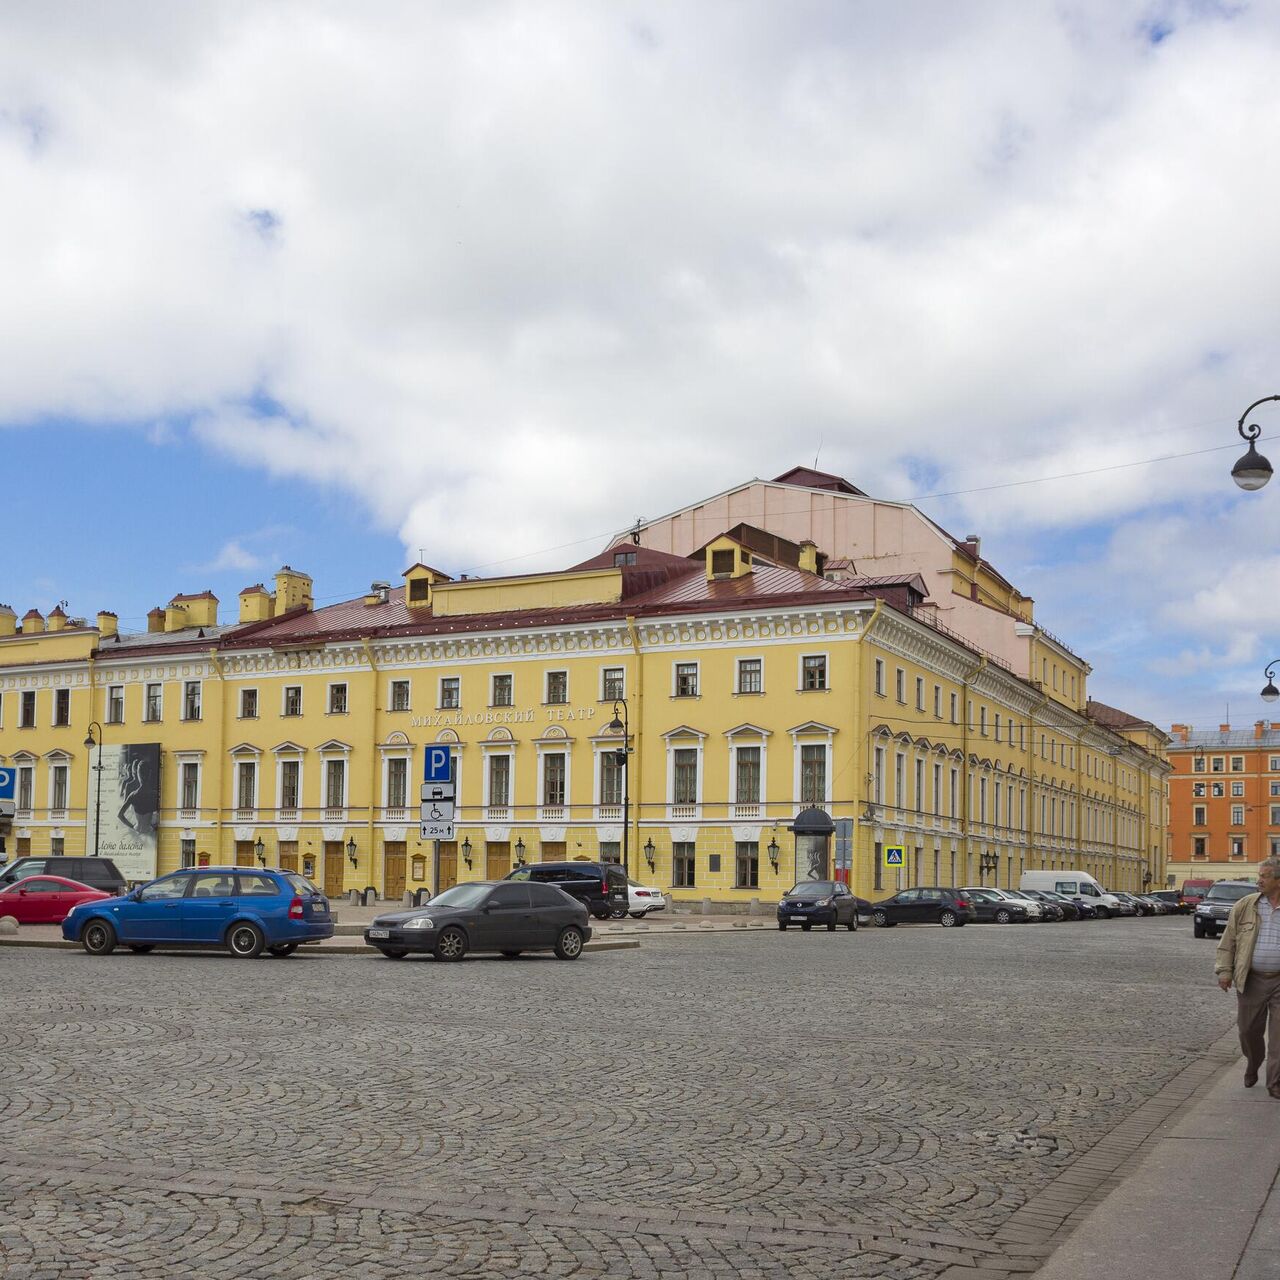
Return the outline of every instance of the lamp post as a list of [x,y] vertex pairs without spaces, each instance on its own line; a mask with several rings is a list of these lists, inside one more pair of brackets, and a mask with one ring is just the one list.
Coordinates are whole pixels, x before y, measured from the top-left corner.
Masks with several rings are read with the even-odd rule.
[[265,844],[260,835],[255,842],[254,847],[254,851],[259,865],[265,867],[266,863],[265,850]]
[[1269,663],[1264,672],[1267,683],[1259,694],[1263,700],[1269,703],[1275,702],[1280,696],[1280,691],[1274,683],[1276,665],[1280,663],[1280,658]]
[[346,843],[345,850],[352,867],[355,868],[358,864],[357,856],[358,848],[353,837]]
[[100,831],[102,774],[103,770],[102,759],[102,742],[103,732],[102,725],[96,721],[91,721],[83,744],[87,751],[96,745],[98,750],[97,778],[94,831],[94,857],[100,856]]
[[472,853],[472,845],[468,836],[464,836],[461,846],[461,853],[469,871],[473,868]]
[[1238,486],[1247,491],[1257,490],[1265,486],[1271,478],[1272,468],[1268,460],[1256,451],[1254,444],[1261,434],[1261,428],[1254,424],[1245,425],[1247,417],[1255,408],[1264,403],[1280,400],[1280,395],[1270,395],[1257,400],[1244,411],[1238,422],[1238,431],[1241,437],[1248,442],[1248,450],[1233,466],[1232,477]]
[[[623,833],[621,857],[624,873],[629,875],[629,855],[628,851],[629,831],[629,716],[626,698],[614,700],[613,711],[613,718],[606,727],[611,732],[622,732],[622,748],[614,753],[616,761],[622,772],[623,796]],[[618,715],[621,706],[621,717]]]
[[999,855],[993,852],[983,852],[980,856],[979,862],[980,874],[980,883],[984,880],[986,872],[998,872],[999,866]]
[[518,867],[525,865],[525,855],[526,847],[523,841],[522,837],[518,837],[515,846],[515,854]]
[[643,851],[651,873],[654,872],[656,851],[652,838],[648,838],[643,848]]

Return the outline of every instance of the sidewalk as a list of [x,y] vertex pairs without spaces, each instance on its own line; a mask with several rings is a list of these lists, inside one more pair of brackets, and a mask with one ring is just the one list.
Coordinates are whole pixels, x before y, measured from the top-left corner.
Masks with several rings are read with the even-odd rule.
[[[1280,1275],[1280,1101],[1270,1098],[1262,1081],[1249,1091],[1242,1088],[1243,1058],[1236,1056],[1195,1104],[1170,1119],[1153,1134],[1145,1156],[1059,1246],[1036,1275],[1036,1280],[1110,1280],[1117,1276],[1157,1276],[1167,1280],[1276,1280]],[[1211,1047],[1214,1055],[1239,1055],[1234,1030]]]

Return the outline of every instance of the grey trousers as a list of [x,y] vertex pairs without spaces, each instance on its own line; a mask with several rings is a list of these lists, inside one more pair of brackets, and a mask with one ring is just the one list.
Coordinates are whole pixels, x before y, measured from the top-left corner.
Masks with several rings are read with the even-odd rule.
[[1266,979],[1251,972],[1243,991],[1238,992],[1238,1024],[1240,1043],[1249,1070],[1260,1071],[1265,1058],[1266,1068],[1264,1082],[1268,1090],[1280,1090],[1280,975]]

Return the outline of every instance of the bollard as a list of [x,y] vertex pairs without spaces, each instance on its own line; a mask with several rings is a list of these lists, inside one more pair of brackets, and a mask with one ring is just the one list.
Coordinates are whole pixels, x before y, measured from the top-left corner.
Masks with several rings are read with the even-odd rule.
[[705,897],[702,901],[702,914],[705,916],[710,914],[711,910],[711,899]]
[[364,906],[374,905],[377,900],[377,891],[371,886],[367,886],[364,891],[361,900]]
[[402,896],[402,906],[406,908],[412,907],[415,905],[414,898],[414,894],[410,891],[406,890]]
[[349,904],[356,905],[360,903],[361,899],[360,891],[353,888],[347,891],[347,897]]
[[19,923],[15,917],[7,915],[0,916],[0,934],[17,934],[19,931]]
[[414,906],[421,906],[430,901],[432,896],[431,891],[424,886],[418,888],[414,896]]
[[759,898],[752,898],[749,903],[748,910],[748,915],[753,916],[758,915],[760,907],[760,902]]

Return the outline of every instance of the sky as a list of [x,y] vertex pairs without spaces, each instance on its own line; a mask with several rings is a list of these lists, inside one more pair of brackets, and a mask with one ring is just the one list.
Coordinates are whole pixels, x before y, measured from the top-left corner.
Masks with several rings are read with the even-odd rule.
[[[448,572],[486,575],[567,566],[602,549],[613,532],[746,480],[816,463],[875,496],[911,501],[956,535],[981,534],[984,555],[1036,603],[1036,618],[1092,664],[1091,694],[1162,723],[1245,726],[1272,710],[1258,699],[1266,663],[1280,654],[1280,482],[1245,494],[1230,481],[1244,407],[1280,390],[1280,167],[1273,162],[1280,125],[1280,0],[894,0],[722,0],[601,4],[588,0],[158,2],[13,0],[0,7],[0,421],[6,552],[0,597],[18,610],[116,611],[127,631],[176,593],[212,589],[233,621],[237,591],[288,563],[313,575],[318,604],[351,597],[420,558]],[[1279,403],[1257,410],[1263,451],[1279,461]]]

